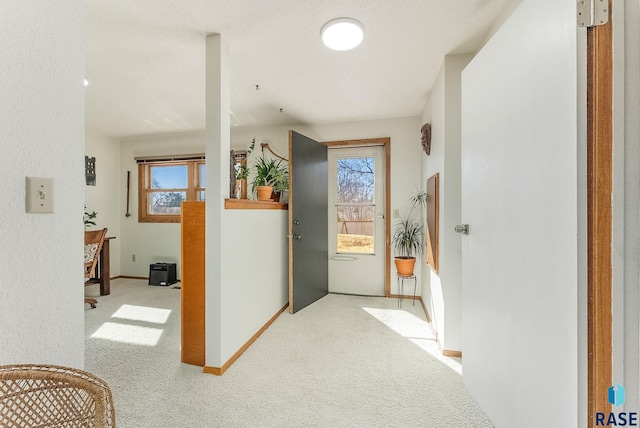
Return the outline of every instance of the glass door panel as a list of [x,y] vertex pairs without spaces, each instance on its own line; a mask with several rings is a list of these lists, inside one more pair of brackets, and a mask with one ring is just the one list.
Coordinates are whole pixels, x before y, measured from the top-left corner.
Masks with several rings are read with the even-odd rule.
[[350,253],[356,253],[375,254],[375,249],[374,241],[375,217],[375,157],[349,157],[336,159],[336,207],[337,219],[335,252],[339,254]]

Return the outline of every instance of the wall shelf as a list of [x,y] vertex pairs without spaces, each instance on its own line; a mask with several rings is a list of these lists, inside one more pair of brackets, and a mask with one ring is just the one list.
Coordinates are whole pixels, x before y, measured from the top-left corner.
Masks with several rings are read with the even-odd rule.
[[231,199],[227,198],[225,201],[225,209],[243,209],[247,210],[251,209],[256,210],[288,210],[288,203],[284,202],[263,201],[244,199]]

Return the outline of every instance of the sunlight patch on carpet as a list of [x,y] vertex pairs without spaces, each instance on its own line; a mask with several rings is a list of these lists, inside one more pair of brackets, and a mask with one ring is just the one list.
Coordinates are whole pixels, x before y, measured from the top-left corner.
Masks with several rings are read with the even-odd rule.
[[383,309],[362,307],[362,309],[394,331],[400,335],[406,338],[423,350],[440,361],[459,374],[462,374],[462,366],[459,360],[442,355],[432,330],[427,321],[416,316],[402,309]]
[[141,321],[158,324],[165,324],[169,317],[171,310],[158,308],[123,304],[112,316],[112,318],[126,319],[128,320]]
[[103,339],[123,343],[145,346],[156,346],[164,330],[155,328],[129,325],[106,322],[90,337],[94,338]]
[[427,322],[408,312],[400,309],[385,309],[369,308],[363,307],[364,310],[377,319],[402,336],[410,338],[429,339],[433,340],[435,339]]

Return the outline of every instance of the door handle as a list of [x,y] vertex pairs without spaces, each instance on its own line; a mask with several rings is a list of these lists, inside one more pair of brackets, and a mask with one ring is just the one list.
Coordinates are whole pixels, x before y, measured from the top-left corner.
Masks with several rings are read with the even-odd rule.
[[455,232],[468,235],[469,233],[469,225],[467,224],[463,224],[459,225],[456,225],[455,228]]
[[286,237],[290,239],[293,237],[294,239],[298,239],[298,240],[302,238],[302,236],[300,235],[298,235],[294,233],[295,234],[287,234]]

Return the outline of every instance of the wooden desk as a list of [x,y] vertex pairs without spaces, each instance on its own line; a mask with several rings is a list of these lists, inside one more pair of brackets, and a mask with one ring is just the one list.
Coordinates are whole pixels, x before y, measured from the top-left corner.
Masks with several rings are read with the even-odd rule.
[[102,296],[110,294],[110,250],[109,241],[116,238],[114,237],[105,237],[99,256],[98,265],[95,272],[96,273],[96,277],[90,279],[88,282],[100,284],[100,295]]

